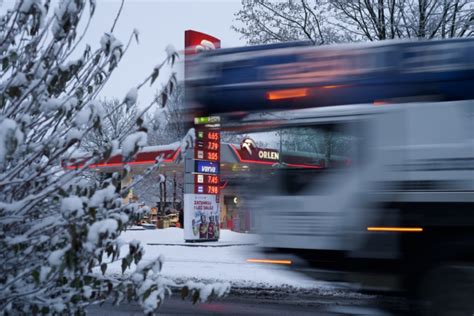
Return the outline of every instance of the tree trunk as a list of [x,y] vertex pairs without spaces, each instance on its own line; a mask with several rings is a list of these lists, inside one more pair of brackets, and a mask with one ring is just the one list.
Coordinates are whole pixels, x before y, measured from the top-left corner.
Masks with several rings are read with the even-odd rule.
[[384,11],[384,0],[378,0],[378,25],[380,36],[378,37],[382,40],[386,39],[386,29]]
[[459,6],[459,1],[456,1],[455,5],[454,5],[452,21],[451,25],[450,36],[448,37],[455,37],[456,23],[457,14],[459,9],[458,4]]
[[419,0],[418,6],[419,16],[418,34],[418,38],[425,38],[426,34],[426,9],[427,5],[426,0]]

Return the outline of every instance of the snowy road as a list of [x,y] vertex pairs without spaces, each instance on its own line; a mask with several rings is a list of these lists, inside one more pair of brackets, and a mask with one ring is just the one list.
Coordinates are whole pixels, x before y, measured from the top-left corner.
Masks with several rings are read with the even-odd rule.
[[[215,315],[221,314],[244,315],[285,315],[289,314],[302,315],[403,315],[403,300],[393,297],[362,294],[350,289],[345,285],[317,281],[308,277],[286,270],[284,266],[248,263],[247,259],[258,256],[257,247],[259,240],[255,235],[237,233],[225,230],[221,231],[221,240],[216,243],[185,244],[182,229],[170,228],[162,230],[147,230],[127,231],[120,236],[125,241],[139,240],[144,245],[146,252],[143,260],[152,260],[162,254],[165,258],[162,275],[181,284],[188,280],[207,282],[221,281],[231,283],[230,296],[213,302],[194,305],[187,301],[183,303],[177,293],[166,300],[159,313],[165,315]],[[117,307],[106,304],[102,307],[94,306],[88,309],[89,315],[142,315],[141,309],[138,305],[128,304]],[[120,263],[109,265],[107,273],[120,273]],[[392,312],[381,312],[387,310]]]
[[[158,311],[158,315],[320,315],[324,316],[347,315],[358,315],[371,316],[394,315],[401,316],[409,314],[403,306],[404,302],[398,298],[361,296],[357,298],[353,298],[334,296],[300,295],[278,292],[255,295],[248,293],[244,295],[231,295],[225,298],[208,303],[201,303],[194,305],[188,301],[182,301],[178,294],[166,299]],[[88,315],[98,316],[107,315],[129,316],[136,315],[142,315],[142,309],[136,304],[127,304],[119,306],[113,306],[109,303],[102,306],[93,306],[88,309]]]

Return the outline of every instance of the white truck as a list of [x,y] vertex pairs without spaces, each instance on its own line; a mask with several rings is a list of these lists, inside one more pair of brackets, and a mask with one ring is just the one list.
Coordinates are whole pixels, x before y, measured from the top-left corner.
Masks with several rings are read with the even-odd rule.
[[281,168],[269,175],[274,184],[256,199],[253,208],[259,219],[258,229],[263,238],[266,258],[291,260],[294,268],[314,275],[320,279],[356,282],[366,288],[401,290],[423,303],[432,316],[436,310],[441,316],[457,310],[472,315],[474,308],[474,100],[464,101],[342,106],[321,108],[296,114],[284,115],[285,119],[276,124],[280,128],[296,132],[300,130],[331,133],[334,144],[339,139],[346,139],[346,153],[351,162],[349,167],[313,170]]

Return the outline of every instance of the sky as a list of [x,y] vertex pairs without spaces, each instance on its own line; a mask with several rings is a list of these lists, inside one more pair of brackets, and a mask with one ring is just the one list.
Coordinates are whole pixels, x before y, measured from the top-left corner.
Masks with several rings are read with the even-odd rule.
[[[133,43],[102,91],[101,96],[110,98],[115,97],[122,100],[129,90],[143,81],[145,77],[151,73],[154,66],[160,63],[166,56],[165,49],[170,43],[180,52],[184,47],[184,30],[191,29],[210,34],[222,40],[222,47],[244,46],[246,41],[240,39],[240,35],[230,28],[234,21],[234,13],[240,9],[241,5],[240,0],[126,0],[120,17],[114,30],[114,35],[125,45],[134,29],[139,30],[139,44]],[[97,6],[95,14],[83,43],[78,48],[77,57],[81,54],[80,48],[84,48],[87,42],[94,49],[99,47],[101,38],[105,32],[109,32],[121,4],[121,0],[96,0]],[[138,102],[141,107],[147,106],[153,98],[157,89],[166,82],[171,71],[169,67],[161,72],[159,77],[153,87],[147,87],[139,92]],[[11,0],[0,0],[0,16],[4,13],[6,9],[11,8],[15,2]],[[177,64],[173,70],[179,72],[183,65]],[[51,4],[56,5],[62,0],[53,0]]]
[[[141,82],[152,70],[155,65],[160,63],[166,56],[165,49],[168,44],[173,45],[180,52],[184,47],[184,30],[191,29],[210,34],[222,40],[222,47],[245,46],[245,41],[239,39],[240,35],[231,29],[234,18],[234,13],[240,9],[240,0],[186,0],[127,0],[125,4],[114,33],[123,43],[127,41],[133,29],[137,29],[139,33],[139,44],[133,44],[122,60],[103,91],[103,96],[122,99],[130,88]],[[110,29],[116,14],[120,6],[120,1],[116,0],[99,1],[97,3],[97,11],[88,35],[85,41],[91,43],[99,43],[100,39],[104,32]],[[170,73],[169,67],[160,74],[160,78],[154,86],[139,93],[139,102],[141,106],[147,105],[152,99],[156,91],[167,79]],[[183,65],[178,65],[172,70],[179,72]]]

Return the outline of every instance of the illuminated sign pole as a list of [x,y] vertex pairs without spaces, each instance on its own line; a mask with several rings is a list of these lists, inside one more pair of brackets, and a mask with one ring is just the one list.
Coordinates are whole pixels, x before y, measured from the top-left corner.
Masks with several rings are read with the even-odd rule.
[[220,157],[220,134],[219,130],[197,127],[196,128],[196,133],[195,154],[194,158],[195,164],[194,172],[195,194],[214,194],[218,200],[219,190],[219,185],[220,181],[219,177]]
[[[185,154],[185,177],[184,200],[184,238],[186,242],[207,241],[218,241],[220,233],[219,231],[220,225],[220,203],[219,198],[220,170],[220,117],[211,116],[209,117],[197,117],[194,119],[195,135],[194,150],[187,150]],[[194,31],[189,30],[185,32],[185,72],[186,70],[186,56],[192,55],[202,50],[212,49],[220,47],[220,40],[209,35]]]
[[189,159],[189,154],[185,161],[185,183],[184,206],[184,237],[186,242],[205,241],[218,241],[220,233],[219,229],[220,225],[220,203],[219,199],[220,189],[220,149],[221,145],[219,128],[219,124],[211,124],[203,123],[202,126],[198,120],[202,118],[195,118],[195,137],[194,150],[190,151],[193,155],[193,159]]

